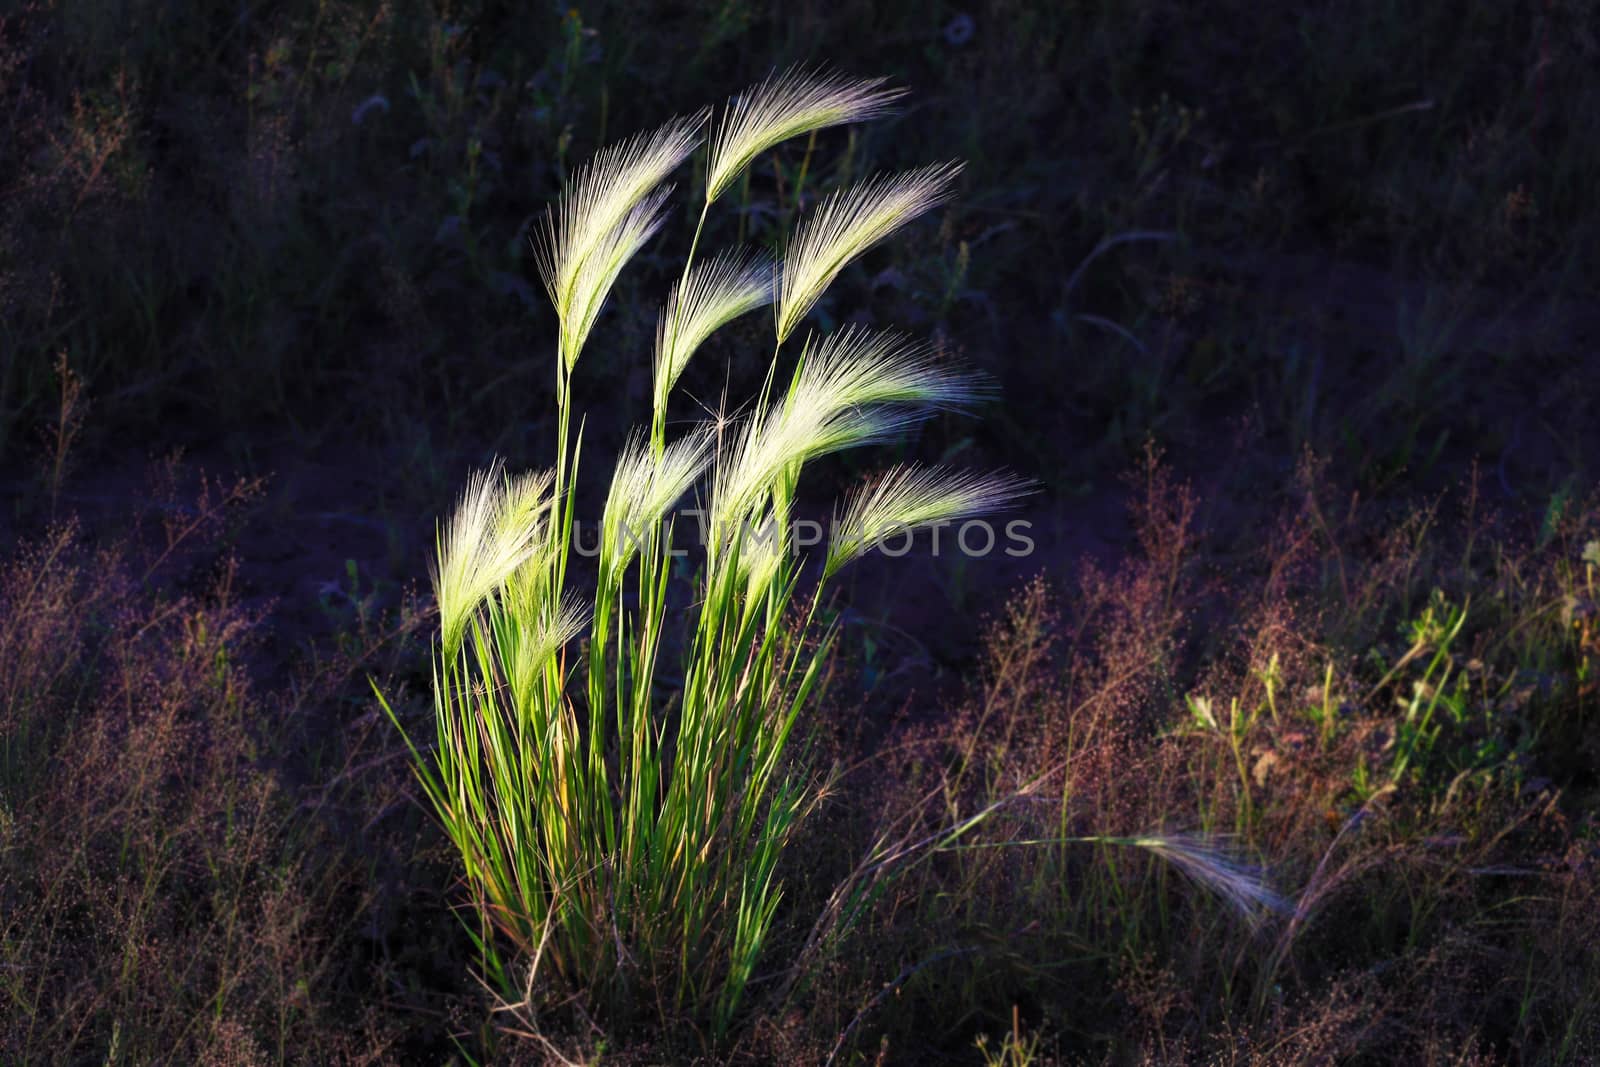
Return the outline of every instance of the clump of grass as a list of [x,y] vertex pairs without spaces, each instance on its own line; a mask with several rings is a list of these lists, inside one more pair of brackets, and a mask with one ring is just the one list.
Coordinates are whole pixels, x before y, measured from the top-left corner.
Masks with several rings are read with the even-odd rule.
[[[540,252],[540,269],[560,323],[554,470],[507,481],[496,467],[472,479],[441,541],[434,579],[442,617],[434,674],[437,738],[431,753],[413,749],[422,786],[459,852],[482,923],[476,934],[491,976],[510,990],[509,943],[527,964],[622,1010],[648,989],[725,1035],[758,964],[783,893],[778,859],[820,794],[797,740],[805,710],[821,686],[833,633],[813,624],[829,579],[888,529],[910,529],[1003,507],[1026,489],[1017,479],[936,471],[898,472],[849,512],[850,536],[833,547],[821,582],[805,583],[791,531],[796,484],[812,459],[893,436],[932,408],[966,407],[978,394],[974,378],[945,370],[902,338],[853,330],[807,344],[786,386],[774,397],[783,342],[847,262],[944,198],[958,168],[941,167],[843,192],[804,224],[783,263],[777,335],[764,386],[750,414],[697,426],[668,442],[665,413],[673,385],[700,344],[721,325],[772,300],[771,271],[737,251],[696,265],[692,249],[659,321],[651,432],[635,434],[616,462],[602,516],[594,598],[578,602],[568,588],[579,448],[571,432],[570,381],[599,312],[622,267],[655,232],[666,210],[665,178],[694,149],[705,116],[692,116],[604,151],[578,173],[551,216]],[[713,146],[707,208],[756,154],[789,137],[878,114],[896,94],[868,83],[790,73],[756,87],[725,109]],[[668,604],[676,503],[704,477],[709,483],[710,534],[689,615],[679,682],[660,661]],[[576,636],[587,635],[586,655],[567,651]]]
[[[692,149],[699,116],[608,148],[579,173],[551,216],[539,262],[559,323],[555,468],[508,480],[497,466],[472,478],[439,544],[435,581],[441,621],[433,672],[435,743],[412,751],[423,790],[460,855],[478,922],[473,934],[491,978],[509,999],[523,970],[522,1008],[537,979],[552,975],[619,1019],[652,999],[726,1037],[762,960],[783,895],[782,855],[823,793],[807,755],[805,713],[819,696],[835,634],[817,610],[837,573],[889,535],[988,513],[1012,503],[1029,488],[1015,477],[902,465],[858,489],[843,507],[818,577],[810,582],[792,533],[797,485],[805,467],[820,456],[892,438],[933,410],[966,410],[983,394],[977,377],[941,366],[926,349],[893,335],[853,328],[806,341],[785,386],[778,385],[783,344],[848,262],[948,196],[959,166],[935,166],[834,193],[798,228],[770,292],[766,269],[734,252],[697,266],[698,233],[659,323],[651,432],[632,435],[615,464],[601,519],[593,600],[575,600],[568,584],[579,448],[571,433],[570,382],[598,312],[621,269],[661,222],[668,174]],[[853,84],[786,75],[757,87],[728,108],[713,147],[707,207],[755,153],[787,136],[876,113],[889,98],[872,82]],[[776,297],[775,345],[761,390],[748,415],[717,418],[666,441],[666,402],[683,367],[714,329]],[[883,836],[819,923],[812,945],[843,933],[863,900],[933,853],[966,848],[964,835],[1034,789],[1043,774],[1022,790],[916,838]],[[1165,859],[1249,912],[1278,904],[1254,873],[1192,836],[1145,834],[1003,841],[1009,845],[1085,844],[1138,850]],[[705,479],[709,536],[687,609],[669,599],[677,501]],[[673,614],[686,615],[678,676],[662,665],[665,625]]]

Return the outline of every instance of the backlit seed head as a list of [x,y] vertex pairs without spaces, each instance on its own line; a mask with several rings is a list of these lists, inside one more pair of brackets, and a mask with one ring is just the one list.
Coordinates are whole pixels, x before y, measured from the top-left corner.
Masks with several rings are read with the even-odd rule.
[[577,173],[549,215],[535,248],[539,272],[562,325],[562,356],[570,368],[619,271],[659,224],[663,196],[644,209],[646,199],[697,147],[706,112],[674,120],[654,131],[644,133],[604,149]]
[[910,221],[947,200],[962,166],[951,162],[893,175],[881,175],[863,184],[829,195],[798,228],[783,260],[778,303],[777,332],[780,342],[786,339],[817,300],[848,263]]
[[707,203],[715,201],[757,155],[791,138],[828,127],[871,120],[884,115],[905,90],[883,88],[886,78],[859,80],[810,73],[794,68],[763,82],[735,98],[724,111],[711,140],[706,196]]

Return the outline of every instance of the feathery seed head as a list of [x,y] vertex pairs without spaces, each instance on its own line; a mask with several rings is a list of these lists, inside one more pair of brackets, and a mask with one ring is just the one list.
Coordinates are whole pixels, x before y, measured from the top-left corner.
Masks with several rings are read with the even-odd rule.
[[712,509],[721,529],[736,524],[758,507],[784,472],[813,457],[891,437],[926,417],[926,412],[884,409],[884,405],[916,405],[928,408],[960,409],[981,394],[974,377],[953,373],[937,366],[926,349],[909,345],[898,336],[849,327],[805,348],[799,370],[785,400],[746,422],[727,462],[719,464]]
[[532,699],[539,673],[548,661],[585,629],[590,617],[590,607],[577,598],[569,596],[552,611],[546,610],[534,615],[518,616],[519,620],[534,620],[519,632],[509,677],[513,698],[518,707],[527,707]]
[[745,419],[728,454],[718,460],[712,496],[713,533],[716,539],[736,534],[739,526],[759,510],[785,473],[798,464],[829,453],[893,438],[918,422],[922,416],[918,412],[877,407],[835,407],[816,402],[814,398],[803,396],[772,405],[766,412]]
[[629,440],[616,464],[602,519],[600,565],[602,574],[615,576],[631,559],[641,542],[706,469],[714,436],[711,428],[703,425],[666,447],[658,460],[643,437],[636,435]]
[[553,503],[550,493],[554,478],[554,471],[534,471],[508,477],[503,488],[501,504],[497,517],[496,536],[509,538],[516,537],[540,524]]
[[878,118],[906,91],[882,88],[887,79],[855,80],[792,68],[751,88],[730,102],[711,139],[705,202],[712,203],[757,155],[786,140],[815,130]]
[[620,223],[601,239],[592,249],[577,272],[570,304],[560,318],[560,354],[566,371],[570,372],[620,273],[627,263],[656,233],[665,219],[664,205],[672,190],[669,184],[652,192],[630,210]]
[[439,537],[433,576],[445,653],[452,657],[458,649],[472,613],[545,544],[543,517],[551,503],[544,495],[551,481],[550,475],[524,475],[507,482],[498,459],[490,467],[471,476],[447,528]]
[[[707,113],[675,119],[655,131],[640,134],[604,149],[576,173],[570,185],[547,216],[542,240],[536,246],[538,270],[563,327],[563,346],[575,338],[579,346],[588,329],[569,329],[569,320],[586,318],[590,326],[620,268],[654,231],[659,199],[650,210],[640,212],[641,201],[695,150]],[[576,360],[576,349],[562,351],[569,365]],[[590,262],[598,256],[602,261],[598,266]]]
[[893,175],[880,175],[863,184],[831,194],[797,230],[783,261],[776,330],[780,342],[786,338],[848,263],[901,226],[948,199],[962,164],[949,162]]
[[1169,836],[1136,837],[1130,843],[1161,857],[1175,866],[1199,884],[1218,893],[1253,924],[1259,922],[1263,912],[1283,913],[1289,910],[1287,902],[1271,888],[1260,870],[1243,863],[1213,843],[1185,835]]
[[663,408],[666,398],[697,348],[716,330],[733,319],[772,301],[773,270],[770,264],[743,254],[726,254],[709,262],[695,266],[679,284],[674,286],[658,324],[654,373],[654,399],[657,410]]
[[825,578],[890,535],[943,522],[954,521],[1002,509],[1030,490],[1028,482],[1002,475],[904,465],[892,469],[880,478],[852,494],[841,517],[835,522],[824,573]]
[[890,403],[917,404],[941,410],[962,410],[986,395],[982,381],[977,375],[957,373],[938,365],[927,346],[911,343],[898,334],[873,331],[852,324],[816,343],[808,339],[790,397],[790,404],[812,404],[832,410],[869,404]]

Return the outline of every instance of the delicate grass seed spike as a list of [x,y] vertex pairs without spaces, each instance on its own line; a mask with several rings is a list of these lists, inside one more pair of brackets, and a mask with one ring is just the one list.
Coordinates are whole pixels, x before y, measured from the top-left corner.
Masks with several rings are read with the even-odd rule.
[[791,138],[832,126],[863,122],[883,116],[904,93],[902,89],[883,89],[887,79],[855,80],[811,74],[793,68],[752,88],[729,104],[711,140],[706,191],[706,204],[714,202],[757,155]]
[[501,483],[501,466],[497,463],[472,477],[437,547],[434,583],[444,647],[450,655],[459,648],[468,620],[478,607],[538,551],[542,543],[541,519],[550,504],[546,496],[551,480],[548,474],[521,476],[507,484]]
[[602,571],[617,576],[640,547],[640,536],[659,525],[663,518],[705,470],[715,438],[708,427],[701,426],[666,447],[662,454],[656,457],[637,434],[625,447],[615,466],[611,486],[604,508],[599,558]]
[[[965,411],[983,394],[979,378],[939,365],[928,350],[896,335],[851,328],[807,341],[787,382],[774,391],[783,341],[851,258],[947,197],[958,166],[935,166],[833,193],[793,239],[784,265],[774,348],[760,395],[744,418],[700,424],[668,443],[664,416],[669,395],[694,351],[723,324],[773,299],[770,268],[742,254],[693,265],[700,228],[657,328],[652,426],[629,437],[614,465],[601,520],[592,601],[564,588],[579,532],[573,505],[580,452],[570,433],[570,374],[621,269],[661,225],[668,193],[661,183],[692,152],[703,117],[690,117],[604,150],[577,174],[551,217],[538,265],[559,318],[554,470],[506,479],[499,463],[472,477],[438,542],[434,578],[441,620],[433,667],[435,743],[425,751],[406,737],[423,790],[459,854],[479,922],[474,934],[488,977],[511,1003],[536,987],[623,1012],[656,1006],[694,1016],[719,1041],[728,1034],[766,945],[782,892],[779,858],[819,796],[806,761],[789,743],[822,682],[835,631],[814,623],[830,580],[889,530],[983,514],[1014,502],[1026,487],[1013,477],[899,466],[849,498],[818,581],[807,579],[791,533],[794,495],[805,465],[822,454],[893,438],[937,410]],[[712,145],[707,205],[758,152],[798,132],[875,116],[899,94],[875,81],[854,82],[789,73],[757,86],[727,112]],[[710,495],[710,537],[691,592],[673,592],[675,505],[704,479]],[[1246,882],[1182,843],[1141,842],[1250,903]],[[586,655],[568,652],[587,633]]]
[[951,522],[1004,509],[1029,491],[1028,484],[1013,478],[940,468],[926,468],[906,465],[892,469],[875,482],[853,493],[841,517],[836,520],[825,566],[825,574],[830,575],[889,536],[945,522]]
[[542,241],[535,244],[540,275],[562,324],[562,361],[568,369],[575,363],[584,338],[620,269],[660,224],[656,209],[666,200],[664,192],[651,208],[640,211],[641,202],[694,151],[707,113],[673,120],[656,131],[638,136],[604,150],[578,172],[547,219]]
[[964,410],[984,394],[978,376],[953,372],[936,364],[926,346],[914,345],[897,335],[850,326],[818,342],[807,342],[787,397],[770,410],[745,420],[727,463],[719,465],[712,511],[719,530],[727,531],[750,519],[767,500],[769,488],[775,487],[780,508],[793,487],[786,475],[795,465],[838,450],[875,443],[910,428],[933,410]]
[[1158,855],[1197,882],[1226,900],[1253,925],[1258,924],[1266,914],[1282,914],[1292,911],[1290,905],[1269,886],[1260,870],[1242,862],[1214,842],[1183,835],[1152,835],[1119,841]]
[[782,343],[849,262],[908,222],[948,200],[963,165],[948,162],[900,174],[875,177],[863,185],[831,194],[800,227],[784,257],[777,317],[777,335]]
[[664,206],[672,190],[670,185],[652,192],[626,214],[620,223],[593,245],[577,271],[568,305],[561,318],[560,352],[565,371],[570,374],[620,272],[637,252],[657,233],[665,219]]
[[524,713],[539,698],[538,683],[550,659],[581,634],[590,621],[590,608],[577,598],[569,595],[553,613],[547,610],[538,616],[527,612],[510,612],[509,617],[526,626],[504,642],[513,647],[512,665],[508,677],[514,707],[519,714]]
[[654,373],[654,405],[658,418],[664,418],[667,397],[694,353],[719,327],[772,301],[773,270],[770,264],[745,254],[727,254],[695,267],[673,288],[658,324]]
[[836,451],[885,441],[914,426],[926,413],[829,405],[804,401],[793,404],[777,403],[764,412],[746,419],[716,468],[712,495],[713,551],[746,526],[774,496],[792,467]]
[[819,341],[807,340],[789,402],[796,406],[814,405],[828,412],[876,404],[907,404],[945,411],[966,411],[987,394],[981,377],[970,373],[956,373],[936,362],[929,346],[908,341],[902,335],[851,325]]

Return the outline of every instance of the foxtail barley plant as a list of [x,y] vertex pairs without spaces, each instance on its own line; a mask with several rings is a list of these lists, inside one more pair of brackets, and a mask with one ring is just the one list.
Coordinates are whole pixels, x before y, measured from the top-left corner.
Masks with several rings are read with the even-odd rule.
[[[723,1034],[757,965],[782,895],[777,862],[817,794],[795,732],[816,693],[833,635],[814,618],[824,589],[839,570],[888,534],[1004,507],[1024,490],[1017,479],[902,467],[852,496],[820,581],[802,585],[802,560],[790,535],[795,486],[806,463],[831,452],[892,438],[934,409],[966,409],[979,394],[977,379],[939,367],[926,349],[897,336],[851,329],[805,343],[785,388],[776,388],[781,346],[849,261],[946,198],[959,168],[947,165],[874,180],[826,199],[796,233],[780,266],[739,250],[695,262],[708,210],[756,156],[791,137],[880,116],[900,94],[881,84],[789,71],[732,101],[711,128],[705,200],[684,270],[668,295],[656,332],[652,425],[629,439],[615,465],[601,518],[594,595],[582,600],[567,589],[579,450],[570,414],[570,378],[619,273],[665,220],[671,174],[701,144],[710,115],[689,116],[601,151],[573,180],[547,219],[537,263],[558,319],[556,464],[548,471],[509,477],[496,465],[472,478],[439,539],[433,577],[441,617],[433,674],[437,735],[431,750],[411,748],[425,793],[458,851],[481,923],[475,933],[491,976],[510,989],[507,948],[571,986],[615,1003],[633,987],[667,989],[678,1007],[708,1016]],[[745,418],[698,426],[669,441],[665,413],[674,386],[703,341],[727,322],[775,301],[776,340],[762,393]],[[677,503],[699,483],[709,486],[709,536],[685,636],[681,678],[668,687],[660,662]]]
[[[783,894],[778,861],[819,793],[795,733],[817,693],[834,633],[816,617],[823,592],[842,569],[890,534],[989,512],[1013,502],[1026,488],[1014,478],[904,465],[850,495],[816,581],[806,582],[791,531],[796,485],[806,463],[833,452],[893,438],[934,410],[965,410],[981,394],[976,378],[941,367],[928,350],[901,337],[854,328],[804,342],[785,385],[778,380],[781,348],[849,262],[949,196],[959,166],[946,164],[873,179],[825,198],[802,223],[776,266],[740,250],[695,262],[707,212],[757,155],[796,135],[880,116],[899,94],[874,82],[789,72],[750,89],[711,122],[705,199],[683,271],[667,297],[656,334],[652,424],[630,437],[614,467],[601,521],[593,596],[568,590],[580,437],[571,428],[570,381],[619,272],[664,222],[670,188],[665,181],[702,143],[710,116],[702,112],[604,150],[576,174],[547,220],[537,264],[560,323],[555,378],[557,436],[551,470],[509,477],[496,465],[472,478],[439,538],[433,577],[441,621],[432,669],[436,735],[431,747],[410,746],[424,792],[459,853],[479,924],[473,932],[492,980],[513,991],[512,962],[617,1008],[643,992],[710,1021],[714,1035],[725,1035],[757,966]],[[774,303],[775,340],[762,390],[744,417],[696,426],[669,442],[665,412],[673,388],[703,342],[724,323]],[[696,485],[708,491],[709,530],[676,670],[661,665],[676,504]]]

